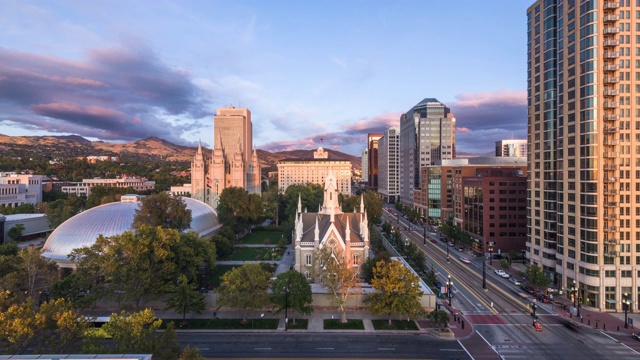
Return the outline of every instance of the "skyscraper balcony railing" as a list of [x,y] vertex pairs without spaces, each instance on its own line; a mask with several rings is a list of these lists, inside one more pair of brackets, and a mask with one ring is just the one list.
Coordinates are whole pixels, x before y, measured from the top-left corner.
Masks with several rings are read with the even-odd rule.
[[603,229],[603,231],[609,233],[614,233],[618,231],[616,230],[618,230],[616,226],[610,226],[612,227],[607,227]]
[[616,152],[604,152],[603,157],[608,158],[616,158],[618,157],[618,153]]
[[604,34],[617,34],[620,30],[618,27],[610,26],[606,27],[605,26],[603,30]]
[[617,239],[607,239],[603,241],[604,244],[609,245],[617,245]]
[[604,181],[608,183],[613,183],[617,181],[617,177],[607,177],[603,179],[605,180]]
[[616,39],[605,39],[603,43],[604,46],[606,47],[615,46],[619,45],[619,41]]
[[604,16],[603,19],[604,22],[615,22],[619,20],[619,15],[617,14],[608,14]]
[[607,251],[609,252],[605,252],[604,255],[605,257],[614,258],[618,256],[618,255],[617,251]]
[[[603,93],[605,97],[606,96],[617,96],[619,93],[620,92],[616,89],[604,89]],[[616,65],[615,65],[616,67],[618,66]]]
[[613,213],[609,213],[611,214],[605,214],[604,219],[609,220],[616,220],[617,218],[617,214]]
[[607,133],[617,133],[618,131],[618,127],[609,127],[605,126],[603,129],[604,132]]
[[605,84],[614,84],[619,82],[619,78],[618,77],[606,76],[605,76],[603,80]]
[[605,205],[607,207],[617,207],[617,202],[613,201],[609,202],[605,202],[604,206]]
[[608,1],[604,2],[604,10],[613,10],[618,9],[620,5],[619,2],[615,1]]
[[603,119],[606,121],[617,121],[619,117],[618,118],[618,114],[604,114]]
[[[619,140],[617,139],[604,139],[604,140],[603,144],[606,146],[616,146],[619,144]],[[605,165],[605,170],[616,170],[616,165]],[[609,169],[606,167],[609,166],[613,168]]]
[[620,55],[620,53],[616,51],[606,51],[603,53],[603,57],[606,59],[615,59],[619,57]]

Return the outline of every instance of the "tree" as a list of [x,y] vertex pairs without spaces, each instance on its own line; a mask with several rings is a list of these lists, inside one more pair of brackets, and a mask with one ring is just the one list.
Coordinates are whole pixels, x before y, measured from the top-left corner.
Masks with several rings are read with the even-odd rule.
[[171,250],[180,240],[180,236],[177,230],[158,227],[140,226],[135,233],[127,231],[122,234],[109,237],[99,236],[93,246],[72,250],[72,256],[76,262],[78,276],[89,281],[95,281],[99,278],[105,278],[97,286],[102,294],[106,297],[131,305],[137,309],[148,301],[157,299],[169,291],[173,290],[177,266],[175,262],[175,253]]
[[205,358],[200,355],[199,351],[200,350],[196,347],[191,348],[188,344],[187,347],[183,349],[179,356],[178,360],[205,360]]
[[239,232],[245,229],[250,224],[256,221],[263,214],[263,202],[259,195],[255,194],[249,194],[245,189],[238,187],[230,187],[224,189],[220,195],[217,211],[220,222],[233,228],[234,232]]
[[500,261],[500,266],[505,269],[508,269],[510,267],[509,260],[505,258],[502,258]]
[[291,309],[295,312],[292,313],[293,324],[296,323],[295,311],[308,316],[313,310],[312,303],[313,301],[311,288],[304,276],[300,272],[293,270],[289,270],[278,275],[271,285],[272,294],[271,299],[272,303],[277,307],[275,314],[278,314],[287,309]]
[[162,192],[157,194],[152,195],[142,198],[140,208],[136,210],[136,214],[132,226],[135,230],[144,225],[153,227],[158,226],[168,229],[175,229],[181,231],[190,228],[192,218],[190,210],[186,208],[186,204],[181,198],[172,196],[166,192]]
[[373,270],[379,261],[390,261],[390,254],[385,251],[379,253],[372,258],[368,258],[360,267],[360,275],[363,281],[370,284],[374,276]]
[[430,269],[426,274],[426,278],[429,283],[435,286],[435,285],[437,281],[437,275],[435,271],[434,266],[432,263]]
[[218,300],[219,307],[228,307],[241,309],[243,312],[243,322],[247,322],[248,311],[252,310],[259,309],[269,304],[269,292],[268,294],[269,281],[272,273],[265,270],[258,264],[254,263],[245,263],[243,266],[235,268],[227,272],[223,275],[221,284],[217,289],[219,295]]
[[442,327],[446,327],[448,326],[449,316],[445,311],[441,310],[433,310],[433,311],[429,313],[428,318],[435,326],[439,328]]
[[545,287],[549,285],[550,281],[544,274],[541,269],[538,265],[534,264],[526,269],[525,273],[528,281],[534,285],[540,287]]
[[358,277],[359,271],[358,267],[352,265],[352,259],[345,257],[341,248],[327,246],[320,249],[316,249],[315,252],[320,255],[315,257],[316,263],[312,271],[319,283],[323,284],[332,296],[333,301],[340,308],[341,314],[341,323],[347,323],[346,310],[346,304],[349,296],[362,293]]
[[396,314],[404,317],[415,318],[423,316],[425,314],[420,303],[420,299],[423,294],[419,283],[420,279],[412,272],[401,263],[397,261],[379,261],[373,269],[374,275],[371,284],[376,291],[369,295],[365,300],[368,305],[369,311],[376,315],[382,315],[387,314],[389,323],[391,325],[391,315]]
[[59,199],[47,204],[44,210],[44,212],[47,216],[48,221],[51,228],[55,228],[71,217],[79,213],[85,206],[83,199],[75,195],[70,195],[63,199]]
[[189,283],[185,275],[180,275],[178,279],[178,284],[174,293],[170,294],[167,300],[167,309],[172,309],[182,313],[183,317],[183,321],[185,321],[187,311],[188,312],[197,312],[199,315],[205,308],[205,299],[203,294],[198,292],[195,285]]
[[41,256],[41,251],[32,246],[20,251],[18,257],[20,258],[19,277],[22,281],[23,288],[26,289],[28,295],[35,300],[39,299],[40,293],[49,288],[56,281],[58,268],[57,264],[53,261]]
[[216,252],[216,246],[210,241],[199,237],[197,233],[192,232],[180,233],[179,241],[171,245],[170,249],[173,253],[173,262],[176,266],[177,272],[186,276],[188,281],[193,283],[197,282],[198,270],[199,266],[206,266],[209,268],[213,268],[215,264]]
[[410,259],[414,266],[419,271],[420,271],[425,268],[426,264],[426,258],[427,260],[425,253],[419,250],[415,252],[414,252]]
[[217,233],[213,236],[212,241],[215,246],[216,250],[217,258],[220,259],[224,258],[233,251],[234,242],[219,233]]
[[169,323],[164,331],[158,332],[162,325],[162,319],[157,319],[152,309],[146,309],[139,312],[130,313],[123,311],[119,314],[112,314],[109,321],[101,328],[107,333],[113,337],[113,342],[112,351],[115,353],[127,354],[136,353],[150,353],[154,354],[154,358],[165,359],[177,359],[179,352],[179,345],[176,339],[176,334],[173,323]]
[[374,224],[378,224],[381,222],[382,210],[382,202],[379,196],[376,192],[368,190],[364,194],[365,209],[367,213],[369,223]]
[[24,225],[22,224],[17,224],[8,230],[7,235],[14,241],[18,241],[22,234],[25,229]]

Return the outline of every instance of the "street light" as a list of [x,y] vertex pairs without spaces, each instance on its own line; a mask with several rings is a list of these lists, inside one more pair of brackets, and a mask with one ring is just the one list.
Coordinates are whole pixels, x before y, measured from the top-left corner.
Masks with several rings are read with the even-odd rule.
[[489,255],[490,259],[490,265],[492,265],[492,253],[493,249],[490,245],[489,248],[488,248],[490,256]]
[[536,310],[537,306],[536,299],[533,299],[533,301],[531,305],[532,311],[533,326],[535,326],[536,322]]
[[625,292],[623,296],[623,307],[625,314],[625,322],[624,327],[627,328],[628,328],[628,316],[627,316],[630,303],[629,299],[628,298],[628,294]]
[[447,257],[446,259],[447,263],[450,263],[449,249],[450,245],[447,241],[446,248],[447,246]]
[[447,295],[449,302],[449,306],[451,307],[452,289],[453,284],[451,278],[450,274],[448,277],[447,286]]
[[486,282],[486,258],[485,260],[483,256],[483,280],[482,287],[485,291],[487,289]]
[[580,314],[579,307],[580,305],[578,301],[578,289],[576,285],[576,281],[574,279],[572,282],[572,291],[574,298],[574,308],[576,308],[576,314],[578,318],[580,318]]

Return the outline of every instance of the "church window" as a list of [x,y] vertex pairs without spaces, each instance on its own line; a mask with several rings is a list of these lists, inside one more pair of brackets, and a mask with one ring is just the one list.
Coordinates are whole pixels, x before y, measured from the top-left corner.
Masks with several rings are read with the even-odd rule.
[[309,265],[310,267],[312,259],[312,255],[310,254],[306,254],[306,265]]
[[359,258],[358,254],[353,254],[353,264],[354,266],[358,266],[359,264]]
[[309,280],[311,279],[310,273],[309,271],[305,271],[305,273],[304,274],[306,279]]

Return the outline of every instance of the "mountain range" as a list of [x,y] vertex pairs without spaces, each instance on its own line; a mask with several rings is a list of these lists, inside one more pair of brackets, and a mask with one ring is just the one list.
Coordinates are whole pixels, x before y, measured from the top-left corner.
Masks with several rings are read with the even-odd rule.
[[[91,141],[77,135],[61,136],[9,136],[0,134],[0,154],[7,157],[43,155],[52,159],[61,159],[91,156],[118,156],[122,159],[158,159],[170,161],[178,161],[191,162],[197,150],[196,147],[177,145],[166,140],[155,137],[150,137],[132,142],[122,143],[113,143],[101,141]],[[312,158],[314,150],[299,150],[276,152],[270,152],[265,150],[257,149],[258,157],[262,167],[275,170],[278,161],[285,159],[297,159]],[[330,159],[350,160],[354,169],[361,169],[361,158],[330,149],[325,149],[329,154]],[[211,150],[204,148],[205,155],[211,154]]]

